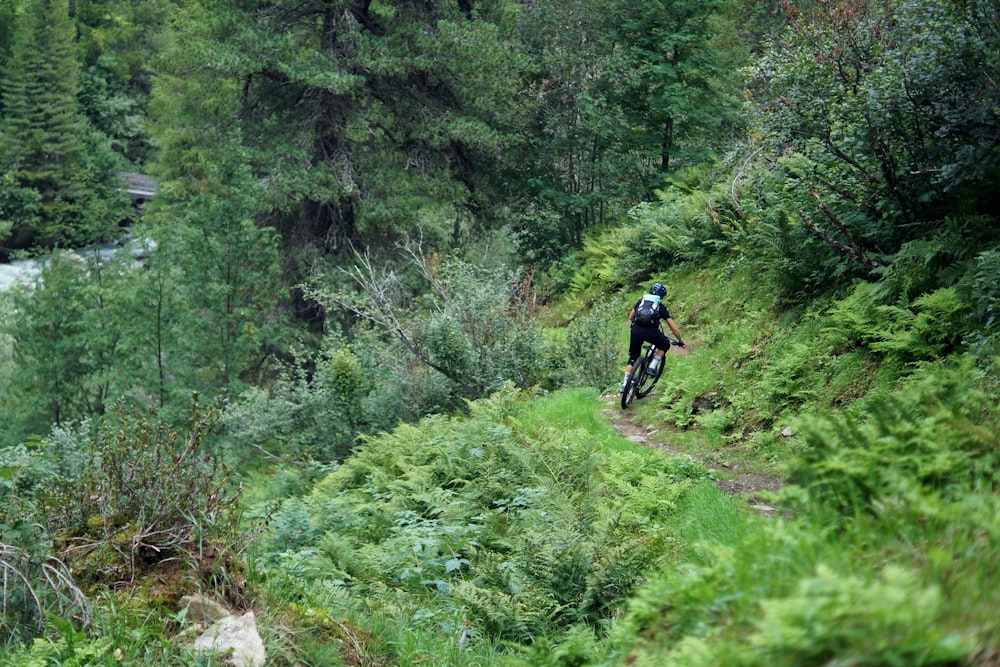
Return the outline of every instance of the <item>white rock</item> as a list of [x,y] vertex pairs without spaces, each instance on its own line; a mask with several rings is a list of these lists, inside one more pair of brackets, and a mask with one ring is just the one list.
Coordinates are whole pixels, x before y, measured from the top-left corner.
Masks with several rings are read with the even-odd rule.
[[241,616],[226,616],[215,623],[193,642],[192,650],[217,653],[229,652],[228,661],[233,667],[263,667],[266,660],[266,653],[263,642],[258,633],[253,611],[249,611]]

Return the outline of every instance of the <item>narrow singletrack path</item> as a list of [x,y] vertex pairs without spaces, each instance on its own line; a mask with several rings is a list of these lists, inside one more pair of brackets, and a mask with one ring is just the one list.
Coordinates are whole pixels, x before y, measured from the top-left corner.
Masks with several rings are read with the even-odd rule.
[[[776,476],[743,471],[740,466],[718,461],[708,455],[695,457],[716,476],[715,485],[727,494],[744,498],[750,507],[767,516],[772,516],[776,510],[760,497],[761,492],[777,491],[782,485],[782,479]],[[676,456],[685,456],[689,453],[680,451],[669,442],[669,431],[664,431],[645,424],[640,420],[634,410],[623,410],[618,406],[619,395],[601,396],[601,401],[609,406],[600,411],[610,422],[621,437],[646,447],[654,448]]]

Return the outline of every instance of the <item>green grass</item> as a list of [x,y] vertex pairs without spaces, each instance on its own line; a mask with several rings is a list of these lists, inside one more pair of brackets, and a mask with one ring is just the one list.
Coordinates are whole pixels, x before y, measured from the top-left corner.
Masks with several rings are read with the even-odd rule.
[[597,391],[591,388],[575,388],[553,392],[542,399],[534,402],[526,412],[525,417],[526,422],[535,426],[551,427],[562,430],[569,429],[580,429],[592,437],[604,440],[615,435],[614,428],[598,413],[601,405]]
[[691,545],[688,553],[693,556],[699,550],[698,545],[709,544],[736,547],[762,519],[749,513],[745,507],[738,506],[731,497],[726,496],[711,482],[702,482],[690,490],[683,498],[676,522],[678,533],[685,544]]

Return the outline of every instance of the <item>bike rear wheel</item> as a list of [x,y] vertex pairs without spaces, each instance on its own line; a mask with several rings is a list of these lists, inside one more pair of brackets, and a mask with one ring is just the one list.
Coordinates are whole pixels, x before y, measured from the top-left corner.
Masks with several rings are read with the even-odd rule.
[[647,361],[643,356],[634,363],[633,370],[625,386],[621,396],[621,405],[622,409],[627,409],[630,404],[638,395],[638,391],[647,378]]

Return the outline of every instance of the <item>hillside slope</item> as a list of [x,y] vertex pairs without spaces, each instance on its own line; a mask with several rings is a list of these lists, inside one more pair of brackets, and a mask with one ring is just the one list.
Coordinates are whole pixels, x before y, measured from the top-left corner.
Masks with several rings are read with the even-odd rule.
[[[1000,509],[997,499],[998,415],[995,384],[962,351],[923,360],[851,341],[846,316],[861,311],[855,295],[796,308],[780,307],[753,266],[679,266],[658,278],[671,285],[671,310],[691,344],[690,354],[672,356],[658,390],[625,413],[594,389],[561,390],[545,394],[511,390],[472,405],[470,415],[431,419],[371,438],[307,494],[282,500],[257,558],[268,587],[296,601],[296,614],[321,615],[360,638],[358,664],[635,665],[769,665],[845,664],[994,665],[998,641]],[[603,296],[612,318],[634,295]],[[623,329],[610,334],[623,351]],[[578,299],[573,307],[583,314],[591,305]]]

